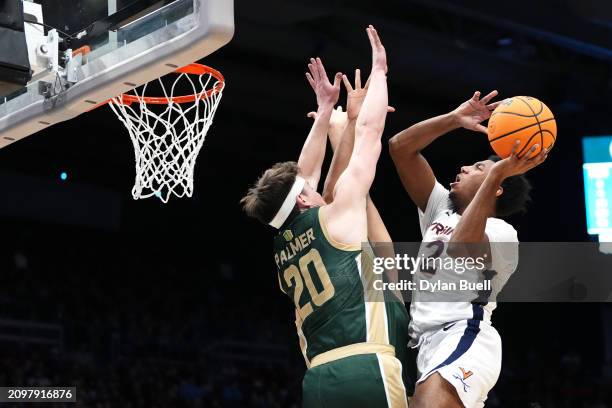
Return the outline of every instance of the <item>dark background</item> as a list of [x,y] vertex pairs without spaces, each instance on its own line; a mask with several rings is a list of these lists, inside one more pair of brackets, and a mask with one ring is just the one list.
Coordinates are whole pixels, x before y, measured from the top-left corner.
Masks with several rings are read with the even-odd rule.
[[[202,61],[220,70],[228,79],[223,99],[196,166],[194,197],[163,204],[155,199],[133,201],[130,193],[134,176],[133,148],[124,128],[107,107],[57,125],[0,151],[2,245],[0,249],[0,318],[11,319],[0,324],[0,385],[78,385],[81,406],[227,406],[286,407],[299,402],[303,365],[293,324],[291,303],[278,290],[271,254],[271,230],[242,215],[238,202],[257,175],[277,161],[296,160],[311,123],[305,113],[316,108],[314,96],[304,77],[308,57],[321,56],[329,72],[369,71],[370,53],[365,28],[370,22],[378,28],[388,53],[390,102],[398,111],[389,116],[383,140],[417,121],[449,111],[477,91],[500,90],[500,97],[530,94],[546,102],[558,119],[558,142],[545,164],[528,175],[535,188],[528,213],[511,219],[522,241],[587,241],[581,165],[581,136],[612,134],[612,7],[605,1],[471,2],[416,1],[236,1],[236,36],[229,45]],[[599,304],[507,304],[500,304],[493,319],[504,340],[504,368],[487,406],[520,407],[612,407],[610,391],[610,308]],[[371,193],[395,241],[420,241],[415,208],[402,189],[385,148]],[[485,136],[458,130],[440,140],[424,152],[445,185],[462,166],[491,154]],[[25,322],[47,323],[53,326],[29,327]],[[68,181],[59,180],[61,171],[68,172]]]

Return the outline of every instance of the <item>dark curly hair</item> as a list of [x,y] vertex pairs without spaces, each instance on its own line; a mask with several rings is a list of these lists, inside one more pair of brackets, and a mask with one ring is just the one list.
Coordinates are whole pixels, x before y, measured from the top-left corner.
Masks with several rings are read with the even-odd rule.
[[[501,185],[503,192],[501,196],[497,198],[496,207],[496,216],[503,218],[514,214],[526,211],[527,204],[531,201],[530,192],[532,190],[532,186],[524,174],[522,174],[506,178]],[[496,155],[492,155],[488,159],[494,162],[501,161],[500,157]]]

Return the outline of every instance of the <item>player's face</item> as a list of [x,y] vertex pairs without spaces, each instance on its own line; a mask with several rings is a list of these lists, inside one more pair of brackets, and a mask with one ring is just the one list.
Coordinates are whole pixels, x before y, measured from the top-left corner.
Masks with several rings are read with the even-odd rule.
[[473,165],[462,166],[459,174],[457,174],[455,181],[450,184],[450,191],[454,201],[455,199],[461,208],[465,208],[473,198],[484,181],[494,163],[492,160],[485,160],[474,163]]

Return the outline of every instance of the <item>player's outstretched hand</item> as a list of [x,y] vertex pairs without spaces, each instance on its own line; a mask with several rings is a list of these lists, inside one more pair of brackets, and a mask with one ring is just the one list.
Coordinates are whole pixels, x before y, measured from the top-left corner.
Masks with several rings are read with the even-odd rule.
[[516,175],[523,174],[541,164],[545,161],[548,155],[549,151],[548,149],[542,149],[541,152],[534,156],[535,151],[539,148],[538,144],[533,145],[528,151],[523,153],[522,157],[519,157],[517,150],[521,143],[518,139],[513,147],[512,153],[509,157],[499,161],[494,164],[491,170],[492,172],[496,172],[504,179]]
[[[341,76],[347,91],[347,116],[349,120],[355,120],[358,116],[362,105],[366,95],[369,84],[369,78],[364,87],[362,87],[361,74],[360,68],[355,70],[355,83],[354,88],[351,84],[350,81],[346,75]],[[395,112],[395,108],[388,106],[388,112]]]
[[360,69],[355,69],[355,84],[354,89],[350,82],[350,81],[346,75],[343,75],[342,79],[344,84],[347,91],[347,115],[349,120],[353,120],[357,118],[367,92],[368,82],[362,89]]
[[310,72],[306,74],[306,78],[316,94],[318,107],[333,107],[338,102],[340,91],[340,81],[342,77],[342,73],[336,73],[333,85],[329,80],[326,72],[320,58],[311,58],[308,67]]
[[458,107],[453,112],[460,126],[470,130],[481,132],[487,134],[487,128],[480,123],[490,118],[492,111],[502,102],[500,101],[492,103],[489,102],[498,95],[498,91],[494,90],[481,99],[480,96],[481,95],[480,91],[476,91],[471,99],[464,102]]
[[382,70],[386,75],[387,71],[387,60],[386,51],[376,30],[372,25],[370,25],[366,30],[369,38],[372,50],[372,72],[378,70]]

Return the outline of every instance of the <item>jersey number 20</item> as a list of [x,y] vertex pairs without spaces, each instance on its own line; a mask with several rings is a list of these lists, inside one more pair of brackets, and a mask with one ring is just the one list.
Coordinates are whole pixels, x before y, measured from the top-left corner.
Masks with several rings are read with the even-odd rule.
[[[302,319],[304,319],[313,312],[312,302],[317,306],[320,306],[333,297],[335,290],[331,282],[329,275],[318,250],[314,248],[300,258],[299,263],[299,268],[294,265],[289,266],[284,272],[284,278],[288,286],[291,287],[295,284],[294,295],[294,302],[298,312]],[[313,282],[309,267],[312,265],[323,287],[323,289],[320,293]],[[312,300],[300,307],[300,300],[304,287],[304,283]]]

